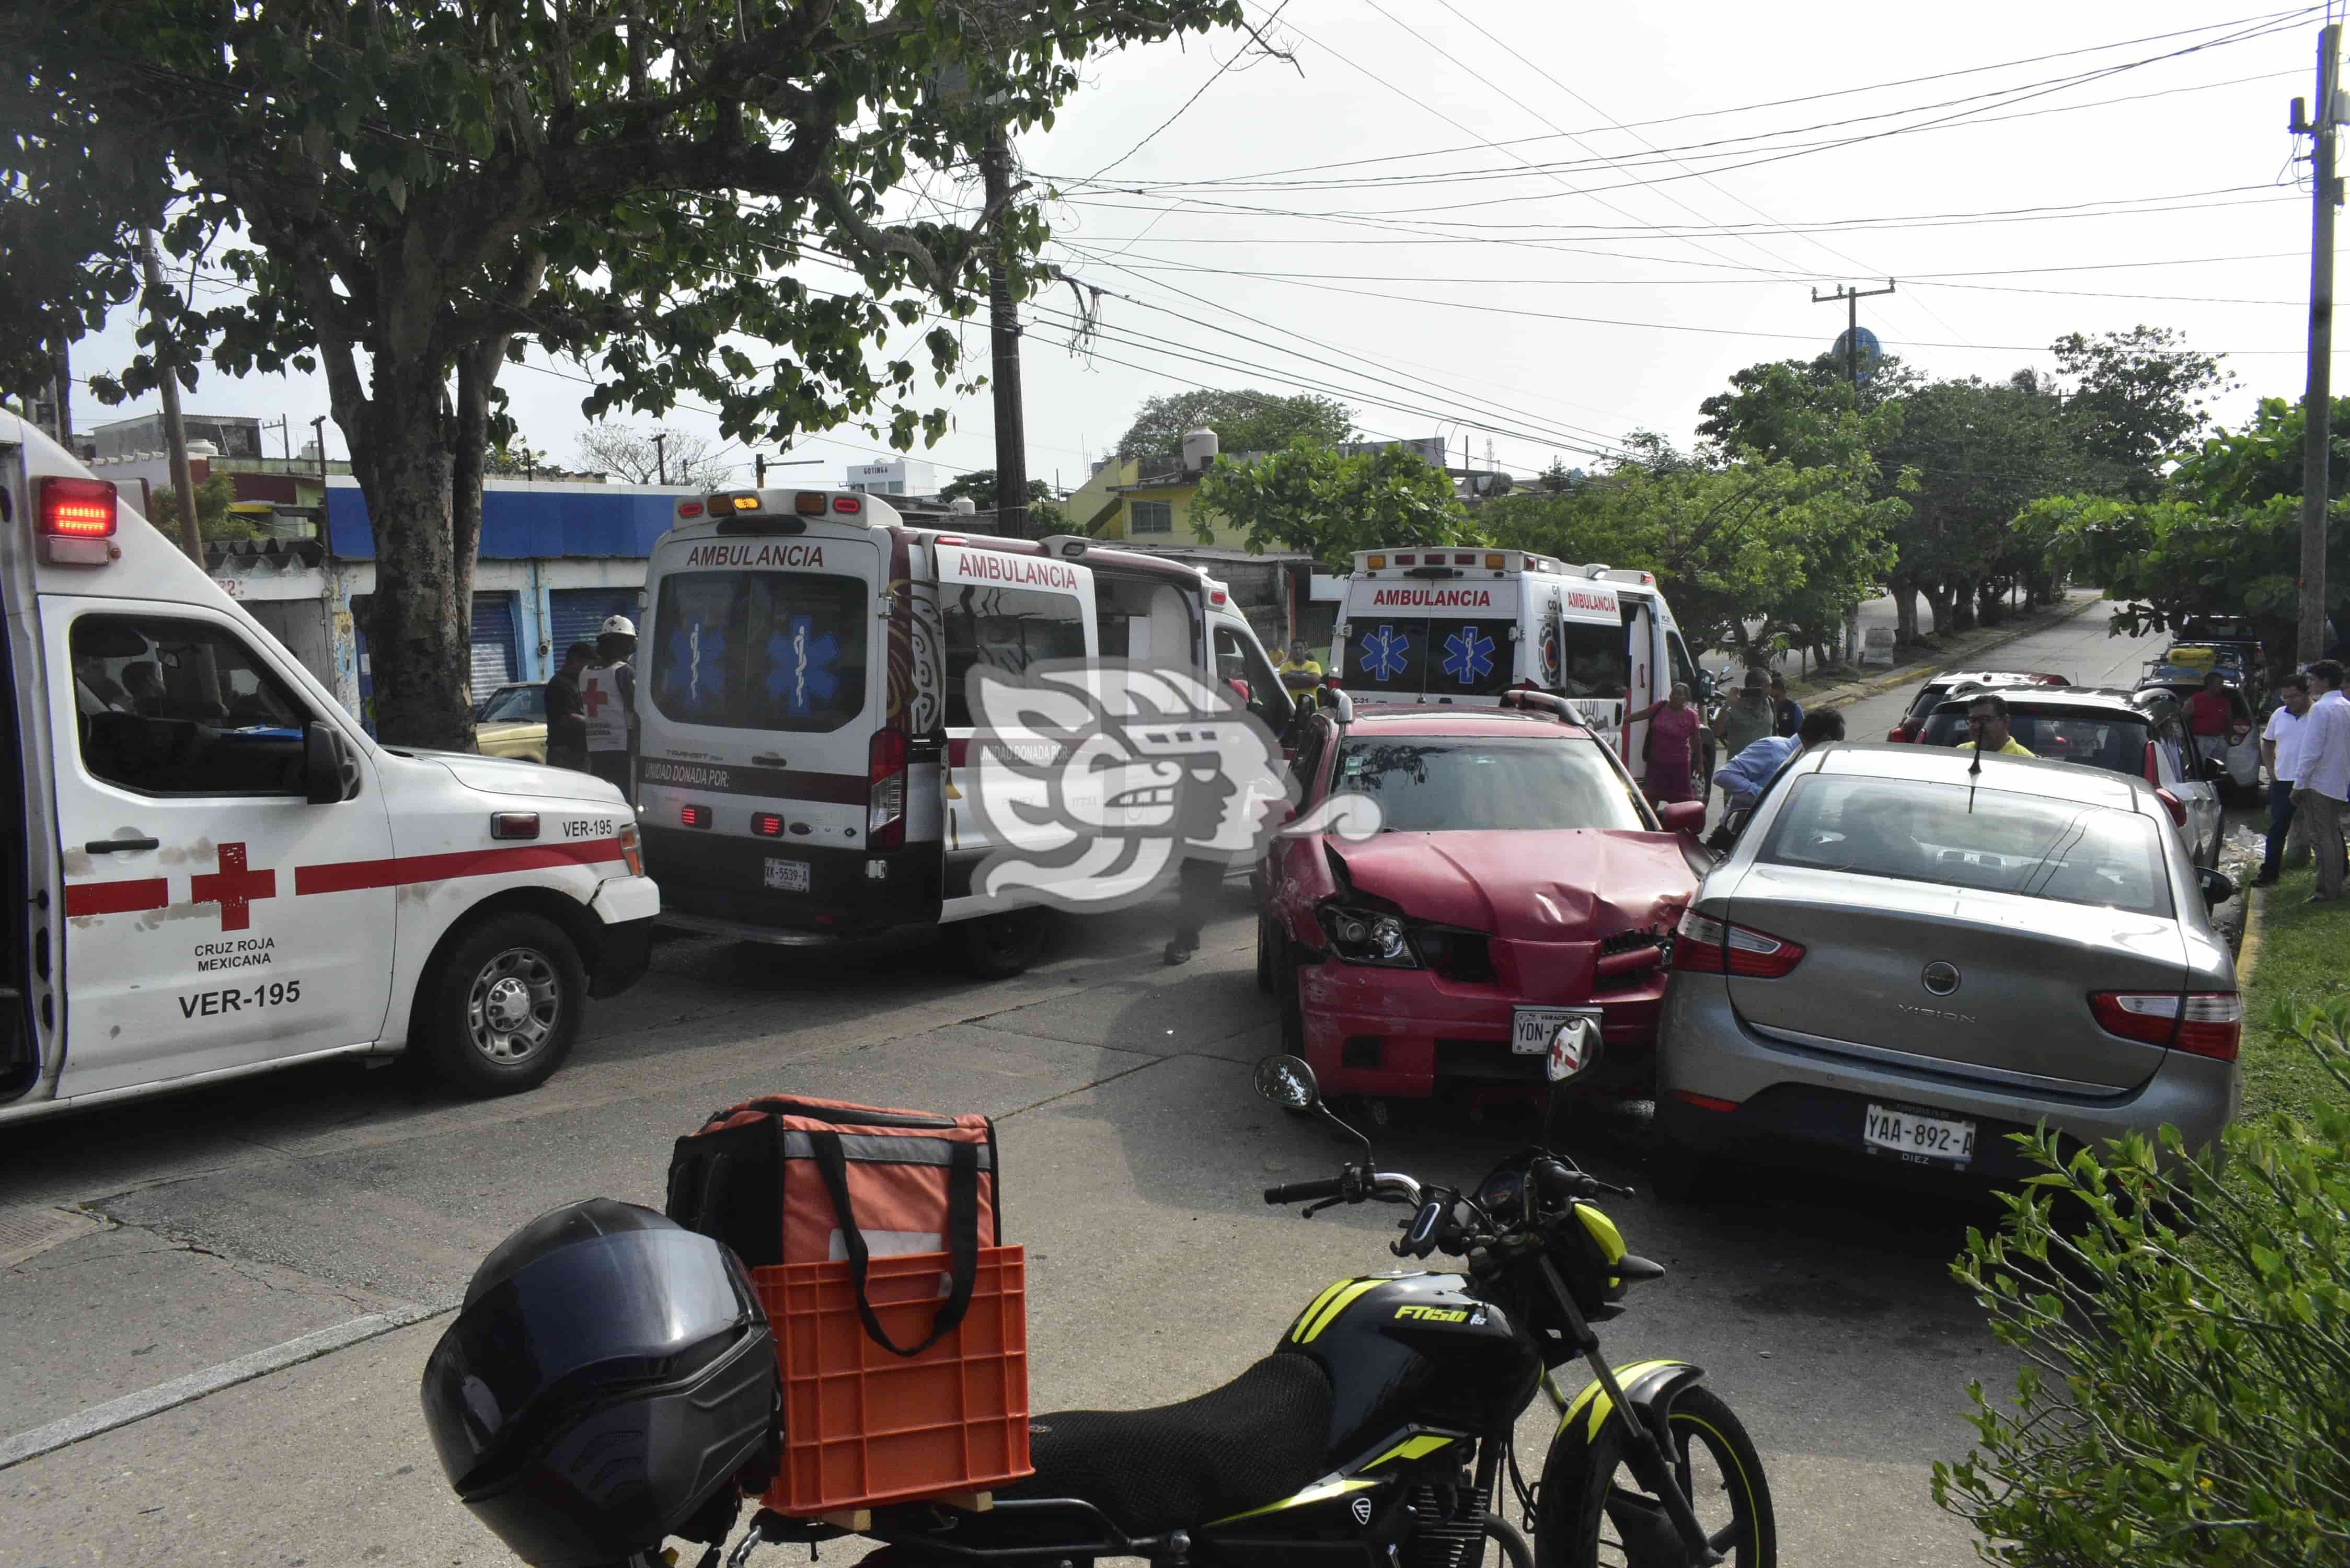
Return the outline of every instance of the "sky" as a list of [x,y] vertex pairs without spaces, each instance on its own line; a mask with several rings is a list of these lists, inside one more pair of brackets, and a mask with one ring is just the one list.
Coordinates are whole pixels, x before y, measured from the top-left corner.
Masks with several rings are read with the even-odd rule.
[[[1637,429],[1690,441],[1700,402],[1746,364],[1825,351],[1845,326],[1846,306],[1812,299],[1846,286],[1895,292],[1859,302],[1860,323],[1931,376],[2001,379],[2025,366],[2054,369],[2054,338],[2150,324],[2175,327],[2241,379],[2217,412],[2241,421],[2260,396],[2300,397],[2309,282],[2308,141],[2287,133],[2289,99],[2312,95],[2321,6],[1983,0],[1963,8],[1851,3],[1604,5],[1539,0],[1243,0],[1274,58],[1237,31],[1101,57],[1049,130],[1024,135],[1016,152],[1055,234],[1046,258],[1093,293],[1089,338],[1066,283],[1029,301],[1023,361],[1029,473],[1074,489],[1149,397],[1208,386],[1339,396],[1367,437],[1430,438],[1516,474],[1603,462]],[[576,460],[581,368],[536,354],[502,377],[526,441],[556,462]],[[319,377],[224,377],[207,369],[189,410],[290,421],[297,451],[328,400]],[[951,402],[952,428],[925,456],[948,473],[994,465],[992,407],[986,390]],[[850,430],[796,441],[797,474],[835,480],[888,442]],[[127,307],[73,351],[81,376],[126,362],[135,325]],[[953,211],[973,182],[942,171],[904,200]],[[78,388],[77,429],[148,410],[152,399],[106,410]],[[716,437],[715,418],[681,408],[660,422]],[[966,327],[967,365],[985,369],[987,334]]]

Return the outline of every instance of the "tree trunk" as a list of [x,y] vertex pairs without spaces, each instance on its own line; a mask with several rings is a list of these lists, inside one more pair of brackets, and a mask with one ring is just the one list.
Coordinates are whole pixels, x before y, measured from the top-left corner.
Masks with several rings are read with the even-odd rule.
[[[438,368],[391,365],[379,350],[371,390],[357,421],[338,416],[352,449],[353,468],[367,499],[376,543],[376,584],[368,627],[377,732],[390,742],[461,751],[471,744],[470,607],[474,538],[459,559],[452,504],[456,421]],[[472,525],[478,539],[479,456],[472,465]]]
[[1946,634],[1951,629],[1951,616],[1950,597],[1946,587],[1939,582],[1930,580],[1920,587],[1932,616],[1934,634]]
[[1889,585],[1889,592],[1896,609],[1896,644],[1915,644],[1918,639],[1916,590],[1913,583],[1898,576]]

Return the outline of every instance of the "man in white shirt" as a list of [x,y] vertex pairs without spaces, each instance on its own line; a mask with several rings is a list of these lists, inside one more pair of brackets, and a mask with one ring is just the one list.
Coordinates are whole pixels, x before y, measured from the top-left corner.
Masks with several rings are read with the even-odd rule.
[[2343,665],[2330,659],[2313,661],[2306,670],[2317,696],[2308,712],[2296,762],[2299,770],[2293,802],[2296,815],[2307,815],[2309,839],[2316,865],[2317,888],[2309,902],[2332,902],[2341,898],[2345,879],[2344,811],[2350,803],[2350,701],[2342,694]]
[[2262,740],[2262,753],[2272,779],[2268,788],[2269,826],[2263,867],[2254,880],[2254,886],[2272,886],[2281,877],[2283,855],[2296,843],[2306,843],[2306,825],[2297,822],[2293,802],[2293,786],[2299,772],[2298,756],[2312,698],[2308,676],[2297,673],[2285,676],[2279,684],[2280,705],[2271,717]]

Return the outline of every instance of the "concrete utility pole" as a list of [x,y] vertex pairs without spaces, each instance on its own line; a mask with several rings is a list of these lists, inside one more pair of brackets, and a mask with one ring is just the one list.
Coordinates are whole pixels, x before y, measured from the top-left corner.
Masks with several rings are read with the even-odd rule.
[[2313,136],[2313,227],[2304,421],[2303,485],[2296,662],[2305,663],[2323,655],[2326,602],[2326,569],[2330,472],[2330,361],[2332,335],[2334,213],[2344,195],[2336,172],[2335,127],[2341,122],[2339,75],[2341,25],[2330,23],[2320,30],[2314,119],[2305,119],[2303,103],[2293,100],[2292,130]]
[[[158,365],[171,477],[180,514],[182,550],[202,568],[204,560],[181,403],[176,356],[168,329],[158,309],[155,317],[156,337],[155,353]],[[156,235],[151,230],[142,230],[142,260],[146,288],[159,300],[163,289]]]
[[[1846,302],[1847,308],[1847,327],[1845,337],[1848,382],[1853,389],[1857,410],[1860,373],[1859,330],[1857,323],[1857,300],[1896,293],[1896,282],[1889,277],[1885,287],[1863,292],[1841,284],[1835,294],[1821,296],[1815,287],[1811,291],[1813,303]],[[1860,632],[1858,606],[1847,608],[1845,630],[1845,656],[1846,662],[1858,666],[1860,656]]]
[[329,477],[328,462],[323,435],[323,428],[328,416],[317,416],[310,421],[314,430],[314,444],[317,450],[322,487]]
[[995,531],[1003,536],[1027,536],[1027,485],[1020,353],[1021,332],[1009,264],[1014,215],[1011,210],[1012,153],[1007,133],[999,127],[991,134],[982,160],[986,201],[996,212],[994,243],[990,248],[992,374],[996,448]]

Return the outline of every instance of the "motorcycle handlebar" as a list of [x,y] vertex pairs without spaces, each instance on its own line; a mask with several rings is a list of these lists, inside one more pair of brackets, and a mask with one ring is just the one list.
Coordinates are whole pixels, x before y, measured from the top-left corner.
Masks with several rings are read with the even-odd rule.
[[1290,1203],[1342,1196],[1344,1189],[1343,1180],[1333,1178],[1278,1185],[1263,1189],[1263,1201],[1269,1205],[1285,1205]]

